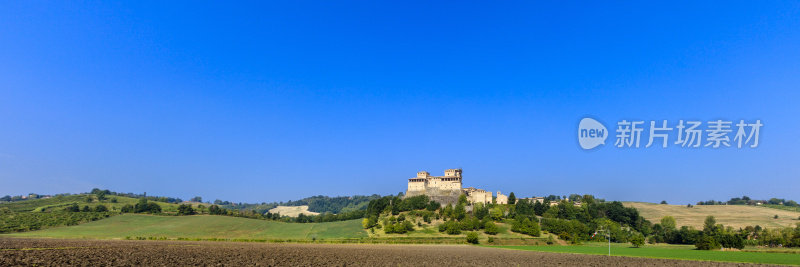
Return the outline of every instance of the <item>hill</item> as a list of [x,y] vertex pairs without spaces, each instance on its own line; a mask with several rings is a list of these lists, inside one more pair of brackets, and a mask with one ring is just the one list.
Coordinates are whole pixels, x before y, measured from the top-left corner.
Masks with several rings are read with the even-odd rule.
[[123,239],[127,237],[199,238],[290,239],[332,238],[352,238],[367,237],[367,233],[362,228],[360,220],[356,220],[324,223],[287,223],[234,217],[207,215],[185,216],[160,216],[136,214],[124,214],[105,219],[73,226],[52,228],[43,230],[27,232],[6,234],[1,236],[27,237],[66,238],[115,239]]
[[[674,205],[634,202],[622,202],[627,207],[632,207],[637,209],[642,216],[654,223],[658,223],[663,216],[673,216],[676,220],[678,226],[692,226],[698,229],[702,229],[704,220],[709,215],[714,216],[718,223],[736,228],[741,228],[758,225],[768,228],[779,227],[793,227],[799,222],[800,212],[763,207],[742,205],[697,205],[690,208],[682,205]],[[778,219],[773,218],[778,214]]]
[[[81,207],[86,206],[93,208],[99,205],[106,205],[110,211],[119,211],[121,207],[127,204],[135,205],[140,199],[123,196],[106,196],[104,200],[99,200],[97,196],[93,194],[77,194],[73,195],[62,195],[49,198],[44,198],[0,203],[0,208],[6,207],[14,212],[44,212],[59,211],[75,203]],[[164,212],[176,212],[178,204],[169,203],[163,202],[151,201],[159,204]]]
[[296,217],[300,214],[311,215],[319,215],[319,213],[315,212],[308,211],[309,207],[306,205],[301,206],[278,206],[274,208],[269,210],[270,213],[276,214],[280,214],[282,216]]

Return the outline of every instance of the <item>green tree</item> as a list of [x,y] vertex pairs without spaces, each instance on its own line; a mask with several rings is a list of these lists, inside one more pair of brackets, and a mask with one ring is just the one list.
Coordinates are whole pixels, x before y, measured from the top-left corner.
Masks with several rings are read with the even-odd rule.
[[670,216],[665,216],[661,219],[660,223],[663,228],[667,230],[675,230],[676,228],[676,221],[674,217]]
[[178,206],[178,215],[194,215],[195,213],[195,212],[191,205],[187,204],[182,204]]
[[711,236],[707,235],[703,235],[696,241],[695,245],[698,250],[711,250],[720,249],[721,247],[720,243]]
[[710,216],[709,214],[704,221],[704,225],[703,232],[706,234],[712,234],[716,232],[717,228],[716,224],[716,220],[714,216]]
[[645,241],[645,238],[643,234],[637,232],[632,235],[630,239],[631,244],[635,247],[638,248],[644,245]]
[[67,211],[72,212],[80,212],[80,209],[77,203],[72,203],[71,205],[64,209]]
[[478,244],[479,242],[479,237],[478,233],[473,231],[474,232],[469,232],[466,237],[467,241],[468,242],[474,244]]
[[499,231],[498,226],[494,223],[490,221],[487,221],[484,225],[484,232],[487,234],[492,235],[496,235]]
[[123,213],[134,213],[135,211],[135,207],[133,205],[129,204],[125,204],[121,209],[120,211]]
[[104,205],[99,205],[95,207],[94,211],[97,212],[104,212],[108,211],[108,208]]
[[466,216],[466,211],[464,205],[458,204],[455,208],[453,212],[453,217],[458,220],[463,220]]
[[461,194],[458,199],[458,200],[457,204],[460,205],[465,206],[469,203],[468,202],[467,198],[465,194]]
[[491,211],[489,212],[490,216],[493,220],[498,221],[502,219],[504,214],[503,210],[499,207],[495,207],[489,210]]
[[508,197],[508,204],[512,204],[512,205],[516,203],[516,199],[517,200],[515,195],[514,192],[510,192],[509,196]]

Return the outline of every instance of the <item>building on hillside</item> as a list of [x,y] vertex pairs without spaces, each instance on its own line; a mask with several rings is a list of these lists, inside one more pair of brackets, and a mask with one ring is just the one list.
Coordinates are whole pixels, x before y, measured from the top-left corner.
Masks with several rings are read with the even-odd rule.
[[504,195],[499,191],[497,191],[497,195],[495,201],[496,204],[508,204],[508,196]]
[[457,203],[458,199],[461,194],[465,194],[470,203],[481,203],[486,204],[492,202],[492,193],[483,189],[467,188],[462,187],[463,180],[462,175],[462,169],[448,169],[444,171],[444,176],[431,176],[429,172],[425,171],[418,172],[416,176],[408,179],[408,184],[405,196],[409,197],[411,196],[426,195],[432,199],[444,205]]
[[487,204],[492,202],[492,192],[481,189],[478,189],[471,187],[463,189],[463,190],[467,198],[470,203],[478,203]]
[[533,197],[529,198],[523,198],[520,200],[526,200],[530,202],[531,204],[540,203],[544,203],[545,198],[543,197]]

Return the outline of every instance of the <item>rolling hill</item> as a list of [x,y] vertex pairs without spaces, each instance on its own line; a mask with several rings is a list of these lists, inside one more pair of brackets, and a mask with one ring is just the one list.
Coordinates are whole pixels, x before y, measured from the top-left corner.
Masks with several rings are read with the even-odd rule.
[[124,214],[105,219],[73,226],[52,228],[43,230],[27,232],[6,234],[1,236],[25,237],[67,238],[112,239],[122,239],[129,237],[202,238],[253,239],[286,239],[337,238],[354,238],[367,237],[367,233],[362,228],[360,220],[343,221],[324,223],[287,223],[234,217],[207,215],[185,216],[160,216],[136,214]]
[[[741,205],[697,205],[690,208],[682,205],[674,205],[634,202],[622,202],[627,207],[633,207],[637,209],[642,216],[654,223],[658,223],[663,216],[673,216],[676,220],[678,227],[686,225],[694,227],[698,229],[702,229],[705,218],[710,215],[715,217],[718,223],[736,228],[741,228],[758,225],[768,228],[779,227],[792,227],[799,223],[800,212],[795,211],[783,210],[765,207]],[[777,220],[773,217],[778,214]]]

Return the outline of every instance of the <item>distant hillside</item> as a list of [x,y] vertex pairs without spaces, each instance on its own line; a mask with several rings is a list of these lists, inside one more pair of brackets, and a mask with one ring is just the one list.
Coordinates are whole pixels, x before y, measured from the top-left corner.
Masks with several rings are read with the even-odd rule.
[[135,214],[124,214],[105,219],[73,226],[53,228],[37,231],[6,234],[0,236],[62,238],[116,239],[143,237],[192,238],[226,238],[271,239],[352,238],[367,237],[367,232],[361,227],[361,220],[355,220],[325,223],[306,224],[302,223],[289,223],[223,216],[204,215],[190,216],[159,216]]
[[[705,218],[710,215],[714,216],[719,223],[736,228],[741,228],[758,225],[769,228],[774,227],[793,227],[799,222],[800,212],[755,206],[741,205],[697,205],[690,208],[683,205],[674,205],[634,202],[623,202],[624,206],[636,208],[642,216],[654,223],[658,223],[663,216],[673,216],[676,220],[678,226],[686,225],[701,229]],[[778,219],[773,218],[778,214]]]
[[302,205],[304,206],[278,206],[275,208],[269,210],[270,213],[276,214],[276,213],[281,215],[282,216],[296,217],[300,214],[311,215],[317,215],[320,213],[312,212],[308,211],[308,206],[306,205]]
[[224,208],[238,210],[252,210],[258,213],[264,213],[279,206],[308,206],[308,211],[319,213],[329,212],[336,214],[344,213],[359,210],[365,210],[370,201],[381,197],[376,194],[369,196],[342,196],[332,197],[319,195],[305,198],[299,200],[284,202],[262,203],[233,203],[226,201],[216,200],[214,203]]
[[[139,199],[123,196],[108,195],[102,200],[98,199],[98,196],[93,194],[77,194],[75,195],[60,195],[49,198],[43,198],[0,203],[0,208],[7,208],[14,212],[43,212],[60,211],[74,203],[81,207],[86,206],[93,208],[99,205],[106,205],[110,211],[119,211],[121,207],[127,204],[135,205]],[[168,203],[164,202],[152,201],[159,204],[164,212],[176,212],[179,204]]]

